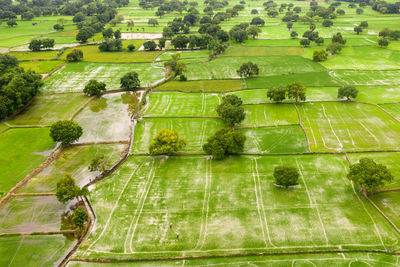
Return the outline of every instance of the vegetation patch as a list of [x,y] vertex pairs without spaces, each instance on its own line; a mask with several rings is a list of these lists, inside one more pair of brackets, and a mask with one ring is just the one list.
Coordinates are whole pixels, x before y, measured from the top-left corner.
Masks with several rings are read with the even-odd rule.
[[303,48],[299,47],[268,47],[264,46],[258,47],[245,46],[247,47],[239,46],[231,46],[221,55],[224,56],[234,57],[237,56],[243,57],[250,56],[287,56],[285,55],[292,56],[298,56],[303,54],[304,52]]
[[184,82],[178,81],[170,81],[156,88],[157,91],[171,91],[194,92],[222,92],[239,90],[243,88],[242,81],[240,80],[202,80],[198,81],[188,81]]
[[64,61],[60,61],[54,60],[56,61],[39,61],[33,62],[29,61],[25,62],[20,62],[18,65],[26,70],[30,70],[34,71],[38,73],[50,73],[50,72],[64,64]]
[[290,104],[261,104],[257,105],[245,105],[244,107],[246,115],[245,120],[239,125],[242,126],[251,127],[268,126],[272,126],[292,124],[298,124],[299,122],[297,113],[294,105]]
[[29,60],[29,61],[38,60],[50,60],[56,58],[59,52],[60,51],[53,50],[49,51],[45,51],[33,52],[29,51],[19,52],[12,52],[8,54],[11,55],[15,57],[20,61],[24,61]]

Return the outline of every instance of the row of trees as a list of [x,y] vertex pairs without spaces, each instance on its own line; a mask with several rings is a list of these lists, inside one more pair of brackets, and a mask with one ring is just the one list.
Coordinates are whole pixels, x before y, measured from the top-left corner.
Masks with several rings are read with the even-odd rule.
[[55,44],[55,40],[53,39],[48,38],[46,39],[34,39],[30,41],[28,48],[32,51],[39,51],[43,49],[48,49],[53,48]]

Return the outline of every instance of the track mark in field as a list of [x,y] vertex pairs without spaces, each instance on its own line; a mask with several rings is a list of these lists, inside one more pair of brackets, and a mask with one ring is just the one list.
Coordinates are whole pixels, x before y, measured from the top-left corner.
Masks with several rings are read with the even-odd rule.
[[[266,245],[268,247],[268,243],[273,247],[277,247],[272,243],[271,239],[268,224],[267,217],[266,217],[264,205],[262,195],[260,178],[258,170],[258,163],[256,158],[255,158],[251,161],[253,161],[253,169],[252,173],[256,198],[258,213],[260,221],[263,238]],[[268,242],[267,243],[266,234],[268,238]]]
[[336,150],[339,150],[343,148],[343,144],[341,142],[339,138],[336,134],[335,130],[334,130],[330,120],[327,115],[326,112],[324,105],[323,103],[322,105],[324,116],[328,122],[333,133],[337,140],[338,140],[340,148]]
[[204,141],[206,130],[207,126],[206,125],[206,120],[202,120],[201,126],[200,139],[199,137],[200,142],[199,144],[201,150],[202,146],[202,145]]
[[301,106],[304,114],[305,114],[305,118],[307,119],[308,125],[312,135],[314,142],[314,143],[317,148],[317,142],[315,137],[314,132],[311,125],[310,121],[307,115],[306,116],[306,112],[304,108],[304,105]]
[[[139,220],[141,216],[142,211],[149,192],[151,188],[155,176],[156,164],[154,159],[146,182],[145,187],[141,195],[130,226],[124,243],[124,253],[127,253],[127,248],[126,244],[129,236],[130,235],[129,248],[130,252],[133,253],[134,251],[132,246],[134,237]],[[131,235],[130,233],[132,228],[132,233]],[[132,224],[135,223],[134,225]]]
[[206,97],[204,93],[202,93],[202,103],[201,112],[199,112],[203,115],[205,114],[206,106]]
[[[356,148],[358,147],[355,142],[348,127],[347,126],[347,120],[342,118],[344,117],[342,115],[343,112],[338,110],[338,105],[335,105],[335,109],[339,117],[344,124],[346,128],[347,133],[349,137],[351,140],[352,145]],[[347,115],[351,117],[351,114],[348,114],[348,112],[346,112]],[[348,109],[345,110],[348,111]]]
[[302,179],[310,202],[310,206],[314,208],[315,208],[316,212],[318,216],[321,227],[323,231],[326,242],[326,245],[330,244],[327,236],[326,230],[323,223],[319,210],[318,205],[317,203],[314,204],[310,194],[308,188],[307,184],[304,178],[303,171],[303,165],[298,163],[298,159],[296,157],[296,164],[299,171],[300,175]]
[[142,166],[144,164],[142,163],[135,168],[131,175],[128,179],[124,186],[115,203],[113,207],[105,225],[102,231],[98,237],[94,242],[92,242],[88,248],[88,250],[92,250],[91,247],[93,247],[100,239],[107,229],[115,210],[116,209],[121,198],[125,191],[127,186],[131,180],[132,178]]
[[15,258],[15,257],[17,254],[23,242],[25,237],[23,235],[18,246],[11,260],[8,265],[8,267],[12,265],[13,261]]
[[377,143],[379,149],[380,147],[381,149],[381,145],[379,140],[368,127],[367,127],[360,121],[359,120],[360,125],[374,138]]
[[211,195],[212,175],[212,160],[207,158],[206,163],[206,177],[203,202],[202,210],[202,214],[201,221],[199,238],[197,243],[195,247],[195,249],[201,249],[203,246],[205,242],[207,234],[208,212],[209,214],[209,203]]
[[377,226],[373,218],[366,208],[364,203],[363,202],[360,198],[355,189],[354,185],[352,181],[350,181],[354,193],[361,204],[363,208],[367,214],[370,218],[372,222],[373,226],[374,224],[375,231],[380,241],[382,246],[386,249],[386,248],[381,235]]

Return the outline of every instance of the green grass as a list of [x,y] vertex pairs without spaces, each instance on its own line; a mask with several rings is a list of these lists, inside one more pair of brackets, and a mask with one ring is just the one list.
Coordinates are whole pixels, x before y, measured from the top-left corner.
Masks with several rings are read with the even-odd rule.
[[244,151],[248,153],[283,153],[304,152],[308,152],[307,144],[307,140],[304,132],[299,125],[295,125],[291,126],[264,127],[254,128],[249,128],[238,130],[246,136],[246,140],[245,147]]
[[386,104],[380,105],[381,107],[393,116],[399,120],[400,120],[400,105],[399,103],[395,103],[393,104]]
[[191,51],[167,51],[158,56],[156,60],[159,61],[166,61],[172,58],[171,57],[171,56],[178,53],[179,54],[181,59],[198,58],[203,59],[203,62],[209,55],[209,51],[207,50],[195,50]]
[[353,103],[331,102],[321,103],[300,104],[298,105],[304,127],[305,127],[310,143],[312,151],[349,151],[353,150],[357,151],[398,149],[400,146],[400,124],[376,106],[372,105]]
[[12,52],[8,54],[15,57],[17,57],[18,60],[48,60],[56,58],[59,51],[53,50],[51,51],[46,51],[34,52],[30,51],[18,52]]
[[[67,210],[66,206],[58,201],[55,196],[30,196],[26,197],[13,197],[0,211],[0,233],[16,233],[33,232],[56,231],[60,230],[61,224],[61,215]],[[30,221],[26,221],[28,217]]]
[[148,153],[149,146],[157,133],[166,128],[178,131],[180,137],[187,141],[187,145],[183,150],[183,152],[195,153],[203,152],[202,145],[206,142],[208,137],[212,136],[215,132],[224,126],[223,122],[220,119],[212,118],[152,118],[143,119],[136,125],[135,130],[134,142],[132,148],[132,153]]
[[0,122],[0,133],[6,130],[7,128],[8,130],[8,126],[7,126],[2,122]]
[[57,181],[65,175],[65,173],[70,173],[76,181],[77,185],[82,186],[86,184],[97,176],[100,172],[89,172],[88,167],[93,159],[99,156],[105,156],[111,165],[115,164],[120,158],[120,153],[125,147],[125,145],[120,145],[101,145],[83,146],[69,147],[63,150],[63,151],[52,164],[47,167],[28,181],[18,192],[21,193],[48,192],[55,192]]
[[0,174],[0,192],[7,192],[29,173],[43,162],[50,153],[50,151],[55,145],[49,136],[49,128],[29,128],[27,129],[11,129],[5,132],[0,135],[0,152],[0,169],[2,170]]
[[88,97],[81,94],[60,94],[56,95],[40,96],[34,98],[32,103],[27,107],[18,115],[7,120],[8,123],[12,125],[50,125],[54,122],[58,120],[65,120],[71,117],[82,105],[90,99]]
[[351,85],[400,85],[400,71],[396,70],[378,71],[380,70],[372,71],[364,71],[342,70],[330,71],[330,75],[342,84]]
[[65,67],[53,74],[50,78],[46,80],[44,85],[41,89],[43,93],[78,92],[82,91],[87,82],[91,79],[96,79],[105,82],[107,90],[113,90],[120,89],[120,78],[125,74],[131,71],[135,71],[139,74],[139,78],[141,82],[141,86],[146,86],[150,83],[156,82],[164,77],[162,70],[153,66],[149,63],[122,64],[104,63],[96,63],[81,62],[77,63],[70,63]]
[[400,227],[400,220],[399,216],[400,208],[400,196],[399,192],[393,191],[395,192],[387,192],[375,194],[370,196],[370,197],[378,206],[391,220],[397,227]]
[[40,236],[28,236],[20,237],[22,236],[10,237],[0,237],[0,265],[5,266],[53,266],[74,243],[61,235],[42,235]]
[[[365,200],[360,197],[345,176],[347,172],[347,163],[343,155],[307,156],[240,156],[230,157],[222,161],[211,160],[206,157],[130,157],[121,168],[107,179],[98,182],[90,197],[94,209],[97,215],[97,226],[90,235],[87,243],[77,252],[76,257],[109,258],[129,258],[203,255],[237,253],[307,249],[318,250],[337,247],[350,248],[397,248],[398,236],[393,228]],[[289,189],[275,187],[272,175],[274,167],[281,164],[297,166],[300,170],[299,186]],[[175,237],[177,233],[181,234],[179,240]]]
[[281,86],[285,86],[288,84],[295,82],[300,82],[304,85],[308,87],[315,86],[336,86],[340,84],[326,72],[308,72],[306,73],[289,74],[264,77],[259,77],[246,79],[246,83],[248,88],[265,88],[266,86],[271,87]]
[[171,81],[161,85],[161,86],[155,88],[155,90],[160,91],[170,91],[193,92],[222,92],[239,90],[243,88],[242,81],[240,80],[202,80],[200,81],[188,81],[184,82],[178,81]]
[[145,116],[173,116],[171,117],[180,116],[218,116],[216,111],[217,107],[221,101],[221,96],[218,94],[208,94],[190,93],[168,92],[156,92],[149,95],[149,105],[145,112]]
[[111,141],[125,141],[129,140],[130,134],[130,121],[127,109],[128,105],[123,103],[122,93],[118,93],[114,94],[108,94],[94,100],[79,113],[77,115],[73,120],[83,127],[83,133],[78,142],[88,142]]
[[260,104],[258,105],[245,105],[244,108],[246,116],[244,121],[239,125],[242,126],[250,127],[269,126],[273,126],[291,124],[298,124],[299,122],[298,116],[296,110],[294,106],[289,104]]
[[303,48],[299,47],[254,47],[246,46],[248,47],[235,46],[231,46],[221,55],[224,56],[229,56],[233,57],[236,56],[252,56],[250,57],[257,56],[283,56],[288,55],[293,56],[298,55],[296,56],[302,55],[304,51]]
[[34,71],[38,73],[49,73],[55,69],[59,67],[65,63],[64,61],[60,61],[56,60],[58,61],[46,61],[26,62],[20,62],[18,65],[26,70],[30,70]]
[[152,62],[156,57],[160,55],[161,51],[152,51],[154,52],[146,51],[135,51],[141,46],[136,41],[136,47],[134,52],[125,51],[115,52],[101,52],[97,45],[81,46],[77,48],[72,48],[64,52],[61,58],[65,59],[69,52],[73,49],[78,49],[82,50],[84,56],[83,60],[90,62],[107,62],[105,63],[120,62],[130,63],[139,62]]

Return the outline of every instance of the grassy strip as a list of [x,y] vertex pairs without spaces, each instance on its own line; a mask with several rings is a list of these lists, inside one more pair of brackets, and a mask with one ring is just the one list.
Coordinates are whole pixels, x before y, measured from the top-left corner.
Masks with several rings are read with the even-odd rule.
[[179,81],[170,81],[165,83],[160,86],[156,87],[153,91],[168,91],[187,92],[185,93],[194,92],[223,92],[234,91],[243,89],[243,85],[241,80],[237,79],[233,79],[229,80],[207,80],[187,81],[183,82]]

